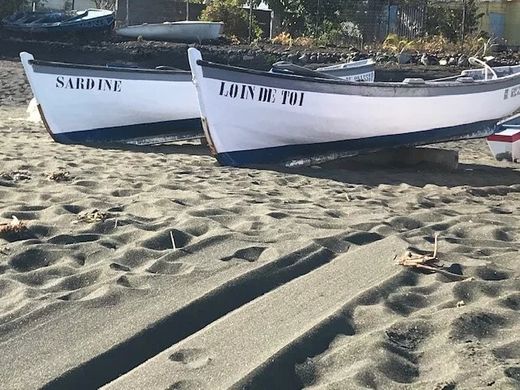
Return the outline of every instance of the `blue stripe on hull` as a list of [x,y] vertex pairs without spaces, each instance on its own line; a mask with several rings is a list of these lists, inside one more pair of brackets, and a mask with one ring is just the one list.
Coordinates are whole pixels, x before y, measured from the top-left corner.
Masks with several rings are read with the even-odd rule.
[[434,129],[403,134],[379,136],[366,138],[320,143],[283,146],[259,149],[220,153],[216,156],[220,164],[234,166],[248,166],[260,164],[273,164],[320,156],[326,156],[336,153],[339,158],[389,148],[404,146],[417,146],[474,137],[483,137],[493,133],[498,119],[444,128]]
[[120,142],[135,140],[145,140],[148,138],[166,138],[170,140],[177,140],[200,137],[204,136],[200,118],[188,119],[130,125],[104,128],[56,134],[50,133],[55,141],[68,144]]

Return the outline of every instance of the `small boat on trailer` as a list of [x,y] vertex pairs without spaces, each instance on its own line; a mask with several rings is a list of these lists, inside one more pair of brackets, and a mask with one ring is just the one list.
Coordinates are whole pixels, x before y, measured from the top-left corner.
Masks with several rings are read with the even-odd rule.
[[357,82],[320,77],[313,77],[256,71],[203,61],[199,50],[189,48],[189,60],[198,94],[203,125],[208,142],[218,161],[223,165],[244,166],[261,164],[284,163],[290,166],[318,163],[393,147],[422,145],[468,138],[484,137],[494,132],[496,121],[520,109],[520,66],[510,66],[467,70],[456,76],[439,80],[407,79],[401,82]]
[[223,32],[224,23],[220,22],[194,21],[179,21],[175,22],[169,22],[150,24],[133,25],[116,29],[117,34],[125,37],[136,38],[141,37],[146,40],[172,41],[187,42],[200,42],[217,40]]
[[520,114],[518,114],[500,121],[496,126],[495,133],[487,137],[487,142],[493,156],[499,161],[504,160],[514,162],[520,162]]
[[5,29],[16,32],[31,33],[59,34],[82,33],[90,33],[107,32],[113,29],[115,18],[114,12],[106,10],[94,9],[87,9],[79,11],[56,11],[18,12],[2,20],[2,24]]
[[35,60],[30,53],[21,53],[20,58],[47,130],[55,141],[63,143],[97,143],[118,142],[144,144],[150,144],[203,137],[198,101],[190,72],[178,70],[162,70],[110,67],[70,64]]

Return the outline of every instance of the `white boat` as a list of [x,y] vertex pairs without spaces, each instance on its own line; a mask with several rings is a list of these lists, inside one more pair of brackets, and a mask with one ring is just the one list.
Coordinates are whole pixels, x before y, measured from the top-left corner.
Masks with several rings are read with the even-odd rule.
[[375,61],[372,59],[366,59],[347,63],[318,68],[314,71],[304,67],[296,65],[292,63],[283,61],[274,63],[270,72],[275,73],[289,74],[312,77],[324,77],[325,74],[329,78],[336,79],[340,79],[352,81],[360,81],[373,82],[375,79]]
[[67,143],[96,143],[113,142],[156,143],[184,139],[203,137],[198,101],[190,72],[175,70],[162,70],[93,66],[41,61],[35,60],[31,54],[23,52],[20,56],[25,72],[36,100],[44,123],[51,136],[58,142]]
[[463,71],[460,76],[436,81],[426,81],[422,79],[406,79],[402,82],[359,82],[256,71],[203,61],[198,50],[189,48],[189,60],[198,94],[203,125],[208,143],[221,164],[238,166],[268,163],[284,163],[291,165],[316,163],[390,147],[419,145],[475,137],[483,137],[492,133],[498,120],[520,109],[520,66],[511,66]]
[[115,30],[117,34],[122,36],[134,38],[141,37],[146,40],[174,41],[191,42],[213,41],[219,38],[223,31],[224,23],[220,22],[196,21],[180,21],[176,22],[168,22],[153,24],[132,25]]
[[373,82],[375,79],[375,61],[372,59],[366,59],[364,60],[355,61],[347,63],[318,68],[317,71],[341,78],[345,80],[354,81],[360,81]]

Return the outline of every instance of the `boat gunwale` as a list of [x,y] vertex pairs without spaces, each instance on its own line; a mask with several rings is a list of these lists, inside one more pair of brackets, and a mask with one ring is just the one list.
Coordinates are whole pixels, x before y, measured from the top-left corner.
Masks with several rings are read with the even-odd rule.
[[76,69],[81,69],[99,71],[120,72],[137,73],[146,74],[144,73],[165,75],[168,74],[176,74],[189,75],[191,81],[191,72],[179,69],[180,70],[156,69],[134,68],[111,66],[78,64],[50,61],[39,60],[33,59],[35,60],[29,60],[29,64],[32,66],[43,66],[59,68]]
[[117,31],[123,30],[126,29],[131,29],[140,27],[151,26],[165,26],[186,25],[190,24],[197,25],[220,25],[220,26],[224,25],[224,22],[202,21],[173,21],[173,22],[151,23],[145,23],[134,25],[123,26],[123,27],[117,29]]
[[[471,83],[446,81],[436,82],[433,80],[425,80],[424,84],[409,84],[402,82],[386,82],[376,81],[372,82],[356,81],[352,81],[341,79],[316,78],[312,77],[279,73],[272,73],[265,71],[252,69],[216,63],[200,59],[195,63],[202,67],[208,67],[233,72],[243,73],[257,76],[283,79],[302,82],[320,83],[325,84],[350,86],[367,87],[419,89],[428,89],[452,87],[481,87],[485,85],[491,85],[510,81],[518,78],[520,83],[520,65],[497,67],[492,69],[508,68],[519,67],[518,72],[495,79],[483,80],[475,80]],[[469,70],[481,70],[479,69],[466,69]],[[464,77],[461,71],[460,77]]]

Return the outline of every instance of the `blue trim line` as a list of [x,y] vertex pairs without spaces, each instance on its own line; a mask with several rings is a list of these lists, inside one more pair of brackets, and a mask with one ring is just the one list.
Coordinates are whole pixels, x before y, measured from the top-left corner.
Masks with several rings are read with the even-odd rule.
[[260,164],[270,164],[285,163],[291,161],[336,153],[343,157],[390,148],[405,146],[415,146],[471,138],[482,137],[494,133],[497,120],[489,120],[462,125],[395,135],[389,135],[322,143],[291,145],[233,152],[219,153],[215,156],[220,164],[232,166],[250,166]]
[[61,143],[70,144],[114,142],[123,142],[137,139],[144,140],[148,138],[157,138],[162,137],[174,140],[178,140],[190,138],[203,137],[204,135],[200,118],[189,119],[149,123],[103,128],[56,134],[50,133],[54,140]]

